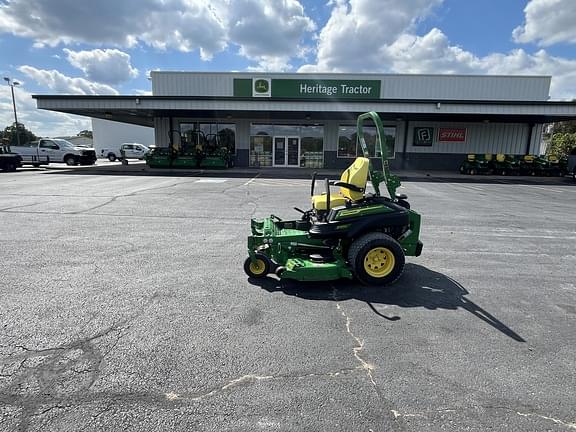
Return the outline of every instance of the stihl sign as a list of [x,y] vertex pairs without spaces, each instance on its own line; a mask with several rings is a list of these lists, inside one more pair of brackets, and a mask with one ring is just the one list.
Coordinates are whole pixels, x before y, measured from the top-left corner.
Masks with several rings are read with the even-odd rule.
[[438,142],[466,142],[466,128],[439,128],[438,135]]

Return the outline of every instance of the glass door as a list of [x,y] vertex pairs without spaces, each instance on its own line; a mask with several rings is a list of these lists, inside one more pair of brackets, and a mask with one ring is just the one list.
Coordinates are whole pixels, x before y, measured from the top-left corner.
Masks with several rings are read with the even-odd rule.
[[287,155],[286,160],[287,158],[287,166],[292,167],[299,167],[300,157],[300,141],[299,137],[287,137],[287,150],[286,148]]
[[284,137],[274,136],[273,155],[273,166],[296,167],[300,167],[300,137]]
[[274,137],[273,154],[273,166],[286,166],[286,137]]

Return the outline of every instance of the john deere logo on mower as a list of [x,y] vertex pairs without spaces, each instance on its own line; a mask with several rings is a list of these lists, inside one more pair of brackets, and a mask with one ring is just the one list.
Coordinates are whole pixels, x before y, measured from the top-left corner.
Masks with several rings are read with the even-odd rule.
[[253,97],[271,97],[271,80],[268,78],[259,78],[257,79],[253,79]]

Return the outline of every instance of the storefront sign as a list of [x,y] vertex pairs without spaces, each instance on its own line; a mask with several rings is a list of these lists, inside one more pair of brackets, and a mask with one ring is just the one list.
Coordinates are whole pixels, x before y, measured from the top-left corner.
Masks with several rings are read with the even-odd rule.
[[381,82],[378,80],[310,80],[288,79],[252,78],[254,79],[234,79],[234,97],[268,97],[300,99],[380,99],[380,92]]
[[432,127],[414,127],[414,135],[413,146],[433,146],[434,128]]
[[270,97],[271,93],[271,78],[258,78],[256,79],[252,79],[252,97]]
[[467,130],[466,128],[439,128],[438,133],[438,141],[447,143],[452,142],[466,142],[466,138]]

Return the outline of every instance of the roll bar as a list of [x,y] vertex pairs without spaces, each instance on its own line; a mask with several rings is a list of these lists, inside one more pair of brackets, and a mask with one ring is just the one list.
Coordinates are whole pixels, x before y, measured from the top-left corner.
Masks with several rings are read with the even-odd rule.
[[369,176],[377,196],[381,196],[380,187],[381,182],[385,184],[391,200],[397,201],[396,194],[396,190],[401,184],[399,178],[391,173],[389,168],[387,147],[383,143],[384,133],[384,128],[381,120],[378,114],[372,111],[360,115],[357,120],[357,143],[361,146],[364,157],[369,158],[368,148],[364,137],[363,128],[365,120],[372,120],[377,129],[378,141],[380,148],[380,154],[382,167],[382,171],[377,171],[374,167],[370,160]]

